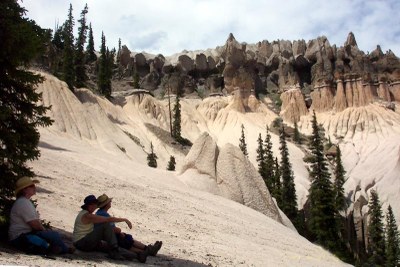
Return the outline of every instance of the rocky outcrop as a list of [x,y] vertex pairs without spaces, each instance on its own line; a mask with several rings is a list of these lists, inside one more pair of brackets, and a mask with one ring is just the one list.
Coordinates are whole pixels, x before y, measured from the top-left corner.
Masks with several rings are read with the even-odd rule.
[[194,62],[189,56],[185,55],[182,55],[178,57],[177,69],[182,72],[185,73],[187,73],[193,70],[194,68]]
[[124,67],[126,68],[131,61],[131,51],[126,47],[128,46],[124,45],[121,47],[121,51],[119,56],[120,58],[120,64]]
[[299,121],[301,116],[308,114],[308,111],[306,106],[305,103],[304,97],[299,87],[292,87],[292,88],[286,91],[281,94],[282,105],[280,115],[284,120],[289,121],[293,123]]
[[[282,219],[279,213],[279,210],[273,200],[262,178],[252,164],[243,154],[239,148],[230,144],[226,144],[220,150],[217,146],[215,142],[208,133],[203,133],[196,141],[193,145],[185,160],[181,173],[180,178],[191,187],[220,195],[256,210],[264,214],[277,221],[282,223]],[[197,176],[195,181],[190,173],[194,171],[195,171],[203,176]]]
[[332,89],[332,85],[324,84],[317,87],[314,87],[314,90],[310,95],[312,99],[312,104],[311,108],[316,111],[321,112],[331,110],[334,105],[334,94]]

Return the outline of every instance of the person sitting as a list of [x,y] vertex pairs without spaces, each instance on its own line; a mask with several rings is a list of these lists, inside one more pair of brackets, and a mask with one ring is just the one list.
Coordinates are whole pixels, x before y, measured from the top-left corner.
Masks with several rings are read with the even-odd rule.
[[[132,235],[125,233],[123,233],[119,227],[115,226],[115,224],[111,224],[114,232],[117,238],[118,244],[121,247],[137,253],[147,253],[147,254],[155,257],[162,245],[162,241],[157,241],[153,244],[145,245],[141,242],[137,240],[133,239]],[[112,198],[109,198],[105,193],[97,198],[98,204],[98,210],[96,213],[97,215],[106,217],[110,217],[108,210],[111,208]],[[99,224],[95,224],[95,228],[100,225]]]
[[[124,260],[125,258],[120,254],[116,237],[110,224],[111,223],[125,222],[131,230],[132,226],[131,222],[125,218],[99,216],[92,213],[97,209],[98,201],[94,195],[90,195],[84,198],[84,203],[81,207],[82,209],[76,217],[73,232],[73,238],[74,246],[80,250],[85,251],[102,251],[107,250],[110,258],[118,260]],[[135,255],[140,262],[145,263],[147,255],[140,255]],[[94,228],[94,224],[101,224],[98,227]],[[105,247],[103,241],[107,243]]]
[[61,235],[55,231],[45,229],[40,220],[39,215],[31,199],[32,196],[36,194],[36,184],[40,182],[37,180],[33,180],[29,177],[23,177],[17,180],[16,185],[15,194],[17,198],[11,209],[10,218],[9,237],[11,244],[27,253],[46,255],[52,253],[56,254],[73,253],[75,249],[72,247],[67,247],[61,238]]

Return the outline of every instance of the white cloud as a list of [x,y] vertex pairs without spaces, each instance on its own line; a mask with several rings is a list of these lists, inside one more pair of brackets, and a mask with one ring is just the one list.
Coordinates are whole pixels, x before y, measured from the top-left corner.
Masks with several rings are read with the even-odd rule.
[[[400,18],[397,14],[400,10],[400,2],[396,0],[380,1],[343,0],[329,1],[304,1],[290,0],[282,1],[206,0],[154,0],[150,1],[128,0],[111,1],[107,0],[88,0],[89,11],[88,18],[92,23],[95,36],[95,45],[99,45],[101,32],[103,29],[109,47],[117,47],[118,38],[132,50],[137,51],[144,51],[169,55],[185,49],[189,50],[213,48],[223,44],[231,31],[239,42],[253,43],[264,40],[273,41],[279,39],[294,40],[303,39],[307,41],[324,34],[332,45],[342,46],[351,30],[355,35],[359,48],[365,51],[373,51],[379,43],[384,52],[390,49],[400,56]],[[62,23],[66,18],[70,1],[34,0],[25,0],[21,5],[26,7],[29,12],[27,16],[37,21],[42,27],[53,28],[57,19]],[[84,6],[83,2],[76,0],[72,0],[75,20],[79,18],[80,11]]]

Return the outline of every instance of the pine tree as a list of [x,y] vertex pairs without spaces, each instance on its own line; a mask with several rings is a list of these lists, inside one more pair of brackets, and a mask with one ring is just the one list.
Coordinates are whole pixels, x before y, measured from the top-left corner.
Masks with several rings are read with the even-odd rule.
[[261,135],[261,133],[260,132],[257,141],[258,144],[256,152],[257,153],[256,160],[258,163],[258,171],[261,176],[263,179],[269,191],[271,192],[271,189],[269,185],[268,184],[265,167],[265,162],[266,164],[265,158],[265,154],[263,141]]
[[157,168],[157,161],[158,157],[157,156],[154,152],[154,148],[152,142],[151,143],[150,148],[150,152],[147,157],[148,165],[149,166],[155,168]]
[[385,248],[386,264],[384,264],[388,267],[395,266],[400,266],[400,236],[395,218],[391,207],[389,204],[386,219],[386,230],[385,228],[386,242]]
[[292,168],[289,159],[289,152],[287,146],[285,133],[283,125],[279,131],[280,137],[280,148],[281,155],[280,170],[282,178],[282,182],[281,193],[282,197],[281,202],[281,209],[288,217],[292,222],[295,222],[297,215],[297,199]]
[[88,8],[87,3],[82,11],[80,19],[78,21],[80,25],[78,29],[78,38],[76,39],[75,52],[75,73],[76,81],[75,83],[76,87],[84,87],[87,79],[86,71],[85,66],[85,62],[84,45],[86,41],[87,35],[87,31],[88,27],[86,24],[86,15],[88,12]]
[[115,48],[113,48],[110,52],[107,46],[106,53],[106,97],[109,98],[110,98],[112,90],[112,71],[114,67],[115,52],[116,53]]
[[88,44],[86,48],[86,62],[89,63],[97,60],[97,57],[95,53],[93,32],[91,22],[89,25],[88,43]]
[[101,53],[99,62],[98,79],[98,89],[99,93],[107,97],[107,98],[111,96],[110,95],[108,91],[109,86],[107,74],[108,65],[109,65],[107,58],[107,53],[106,42],[105,37],[103,31],[102,33],[101,42],[100,53]]
[[37,92],[36,86],[44,80],[42,76],[28,71],[30,61],[44,52],[44,44],[47,32],[39,27],[34,21],[25,17],[26,10],[19,5],[19,1],[11,0],[1,0],[0,5],[0,88],[0,193],[0,225],[8,218],[12,200],[14,197],[15,181],[22,176],[34,176],[33,170],[25,163],[37,159],[41,155],[38,146],[40,135],[37,127],[49,126],[53,121],[45,115],[48,108],[41,103],[42,94]]
[[298,144],[302,144],[302,141],[300,131],[299,133],[297,122],[294,122],[294,132],[293,141]]
[[314,111],[312,122],[312,134],[309,145],[313,158],[310,174],[311,180],[311,185],[309,190],[310,210],[310,229],[317,243],[322,245],[332,251],[338,251],[339,243],[338,227],[335,215],[337,214],[335,207],[335,197],[332,184],[330,180],[330,174],[328,170],[327,163],[323,153],[323,143]]
[[52,41],[52,43],[57,49],[62,50],[64,49],[64,30],[63,26],[65,25],[60,26],[59,28],[58,24],[55,29],[54,34]]
[[168,163],[167,170],[170,171],[175,171],[175,166],[176,164],[175,157],[171,155],[170,158],[169,162]]
[[174,114],[173,119],[172,132],[172,136],[175,140],[179,141],[182,138],[181,133],[181,110],[180,99],[178,95],[177,94],[175,105],[173,111]]
[[277,156],[275,159],[274,166],[274,178],[275,186],[273,194],[277,202],[279,207],[283,206],[282,205],[282,199],[281,180],[281,174],[280,167]]
[[368,233],[368,262],[373,265],[382,266],[385,262],[385,239],[383,223],[383,216],[381,206],[377,192],[371,189],[371,196],[369,204],[369,210]]
[[248,157],[247,146],[245,138],[244,129],[245,128],[243,124],[241,126],[241,136],[239,140],[239,147],[245,156]]
[[64,80],[67,84],[71,91],[74,91],[75,78],[74,59],[74,38],[73,33],[74,21],[72,13],[72,4],[70,4],[69,12],[68,13],[68,17],[63,27],[64,31],[64,37],[63,35],[64,40],[63,61],[63,76]]
[[269,190],[273,197],[277,198],[276,191],[276,177],[274,173],[274,158],[272,148],[271,136],[269,132],[269,128],[267,126],[266,137],[264,141],[264,150],[265,156],[264,154],[265,166],[265,174],[267,181],[267,185]]
[[119,38],[118,43],[117,59],[117,63],[118,67],[120,65],[121,55],[121,38]]
[[346,207],[346,200],[343,186],[345,182],[345,173],[346,173],[343,166],[341,158],[341,151],[339,145],[337,147],[337,153],[335,159],[335,168],[334,175],[335,173],[334,188],[334,193],[336,209],[337,212],[342,211],[344,211]]

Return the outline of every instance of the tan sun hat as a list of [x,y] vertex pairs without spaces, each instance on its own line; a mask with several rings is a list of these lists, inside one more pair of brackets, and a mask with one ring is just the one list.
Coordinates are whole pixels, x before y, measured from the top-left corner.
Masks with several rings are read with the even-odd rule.
[[103,194],[97,198],[98,204],[98,208],[102,208],[106,206],[106,205],[112,201],[112,198],[110,198],[105,194]]
[[35,179],[33,180],[29,177],[25,177],[27,176],[20,178],[19,178],[16,183],[15,195],[18,195],[19,192],[25,188],[26,188],[34,184],[39,183],[39,181]]

